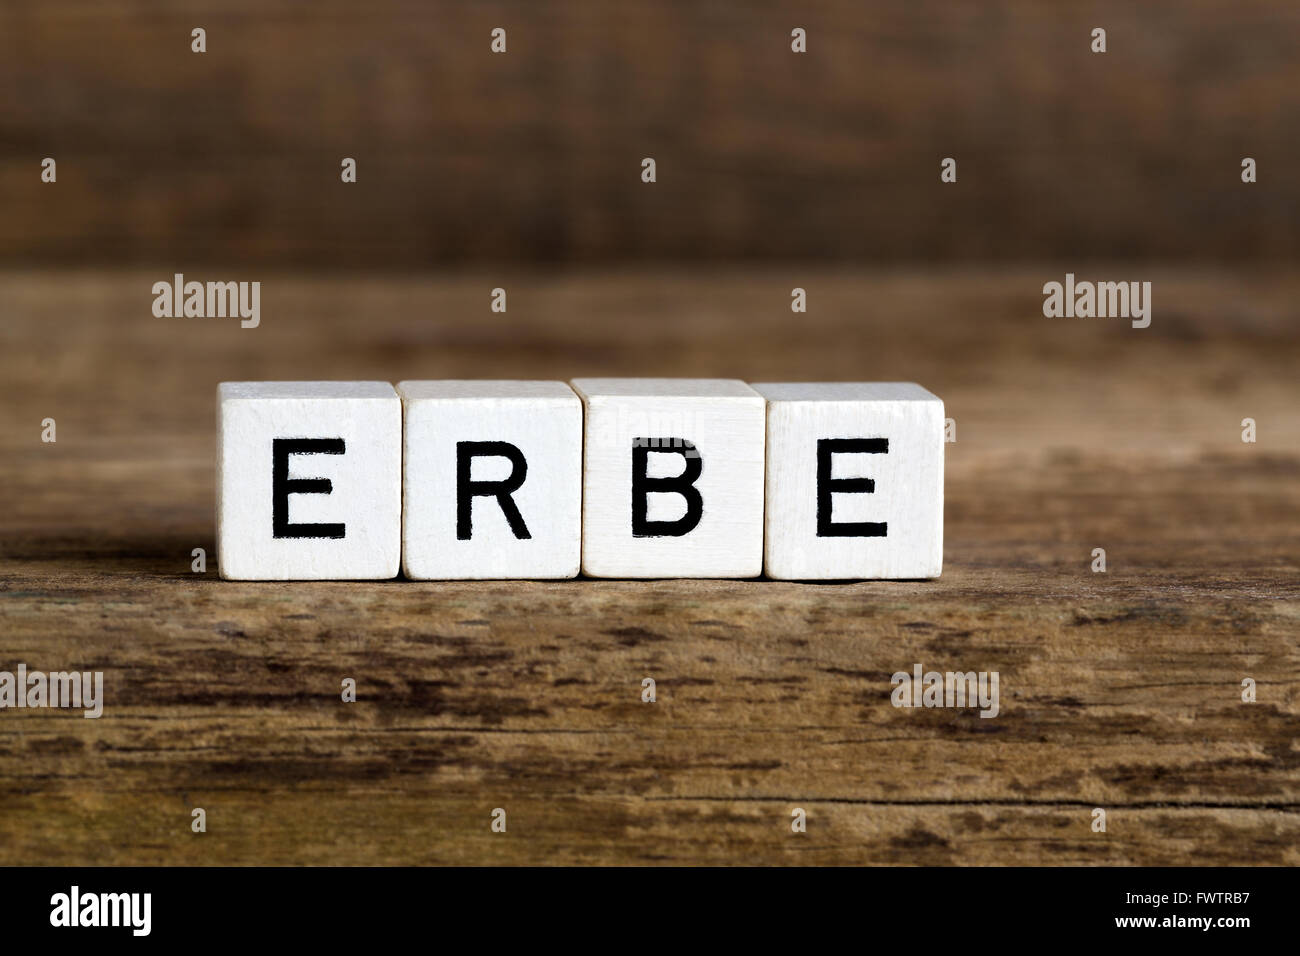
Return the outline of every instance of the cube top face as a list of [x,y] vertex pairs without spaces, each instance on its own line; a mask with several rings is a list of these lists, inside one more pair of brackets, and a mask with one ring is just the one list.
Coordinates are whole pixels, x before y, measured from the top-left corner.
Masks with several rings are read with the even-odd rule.
[[920,401],[942,402],[938,397],[916,383],[906,382],[880,382],[836,383],[762,383],[753,385],[754,389],[770,401],[797,402],[875,402]]
[[388,382],[260,382],[221,384],[218,388],[218,449],[217,504],[219,567],[222,578],[241,580],[383,579],[396,577],[400,560],[402,410],[399,397]]
[[586,403],[582,568],[590,576],[631,578],[752,577],[761,573],[765,418],[765,400],[745,384],[728,380],[580,379],[572,383]]
[[398,382],[397,391],[406,401],[456,400],[489,401],[528,400],[574,405],[579,401],[572,389],[562,381],[486,380],[421,380]]
[[425,381],[399,383],[405,412],[403,502],[403,569],[413,579],[554,579],[576,577],[580,564],[583,424],[582,404],[571,388],[559,382]]
[[738,380],[727,379],[623,378],[579,378],[572,380],[572,387],[588,402],[612,399],[629,398],[635,399],[656,398],[672,401],[684,401],[696,399],[731,399],[752,400],[757,394],[750,386]]
[[809,383],[755,385],[768,400],[765,535],[765,572],[772,578],[790,580],[870,579],[914,579],[938,577],[942,568],[944,409],[941,399],[911,383]]
[[218,403],[238,400],[344,400],[375,399],[392,401],[396,394],[391,384],[377,381],[264,381],[260,382],[225,382],[218,385]]

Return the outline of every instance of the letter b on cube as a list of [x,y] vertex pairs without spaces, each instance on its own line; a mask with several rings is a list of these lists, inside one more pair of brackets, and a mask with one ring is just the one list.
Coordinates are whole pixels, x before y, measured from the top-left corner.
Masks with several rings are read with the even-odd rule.
[[768,401],[765,539],[765,571],[770,578],[788,580],[867,579],[914,579],[939,577],[942,566],[944,431],[944,407],[939,397],[912,383],[792,383],[754,385]]
[[754,390],[740,381],[707,379],[578,379],[572,383],[586,406],[582,570],[589,576],[622,578],[753,577],[761,573],[763,529],[764,401]]

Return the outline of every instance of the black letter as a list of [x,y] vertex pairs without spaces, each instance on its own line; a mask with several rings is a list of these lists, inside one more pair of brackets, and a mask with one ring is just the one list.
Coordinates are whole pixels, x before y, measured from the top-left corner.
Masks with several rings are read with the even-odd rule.
[[887,522],[849,522],[835,523],[832,519],[832,493],[874,493],[874,480],[870,478],[832,479],[832,456],[837,453],[888,453],[888,439],[880,438],[840,439],[819,439],[817,445],[817,537],[887,536]]
[[[687,534],[697,526],[702,516],[702,496],[694,486],[702,471],[702,459],[691,442],[677,438],[635,438],[633,442],[632,469],[632,532],[634,537],[680,536]],[[687,508],[684,516],[674,521],[647,521],[648,493],[678,493],[686,500]],[[677,477],[647,478],[647,461],[652,447],[658,452],[681,454],[685,460],[684,472]]]
[[[524,483],[527,473],[527,463],[522,453],[515,445],[501,441],[462,441],[457,443],[457,535],[459,540],[469,540],[472,535],[472,496],[495,496],[516,539],[531,539],[530,534],[511,496]],[[500,481],[471,481],[472,459],[477,456],[494,456],[507,458],[512,464],[512,471],[508,478]]]
[[304,455],[317,454],[340,455],[345,454],[345,442],[341,439],[290,439],[274,438],[273,443],[273,538],[323,538],[340,539],[345,537],[345,523],[288,523],[288,495],[293,494],[331,494],[332,482],[329,478],[293,479],[288,478],[288,460],[290,455]]

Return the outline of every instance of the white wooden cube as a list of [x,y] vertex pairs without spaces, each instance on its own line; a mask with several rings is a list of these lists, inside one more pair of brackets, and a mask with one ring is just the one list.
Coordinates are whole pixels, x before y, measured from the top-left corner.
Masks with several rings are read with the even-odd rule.
[[545,381],[404,381],[397,385],[404,407],[403,569],[411,579],[551,579],[576,577],[580,564],[583,418],[580,399],[565,383]]
[[219,568],[223,578],[242,580],[387,579],[398,575],[401,541],[401,402],[391,385],[383,382],[229,382],[218,385],[217,509]]
[[765,400],[742,381],[713,379],[581,379],[572,381],[586,408],[582,565],[585,574],[597,577],[642,578],[754,577],[762,572]]
[[944,406],[938,397],[914,383],[790,383],[754,385],[768,402],[765,534],[765,572],[770,578],[786,580],[871,579],[915,579],[939,577],[942,566],[944,444]]

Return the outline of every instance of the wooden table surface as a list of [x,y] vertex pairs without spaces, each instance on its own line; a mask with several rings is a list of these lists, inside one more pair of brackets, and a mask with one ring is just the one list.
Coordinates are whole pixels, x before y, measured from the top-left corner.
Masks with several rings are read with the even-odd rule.
[[[1041,287],[1064,266],[993,272],[829,272],[783,264],[752,273],[633,272],[370,277],[242,276],[263,281],[262,327],[244,331],[232,320],[153,318],[150,273],[0,273],[0,669],[103,670],[106,702],[101,720],[59,710],[0,710],[0,864],[561,863],[1300,864],[1300,500],[1299,275],[1152,269],[1153,325],[1140,331],[1119,320],[1043,318]],[[944,397],[958,437],[947,449],[945,571],[938,581],[814,584],[743,581],[248,584],[220,581],[214,562],[214,391],[222,379],[549,377],[622,374],[732,376],[755,380],[916,380]],[[889,675],[919,663],[932,670],[998,670],[1002,714],[892,708]],[[790,314],[791,287],[808,289],[809,313]],[[508,287],[509,312],[488,311],[492,287]],[[190,573],[193,547],[209,552],[207,574]],[[57,443],[40,442],[44,417],[57,419]],[[807,810],[807,833],[790,832],[793,808]],[[641,702],[642,678],[656,679],[658,702]],[[357,680],[358,702],[340,701],[343,678]],[[1257,420],[1258,442],[1240,441],[1244,417]],[[190,832],[194,807],[206,809],[207,833]],[[507,810],[507,832],[490,831],[493,808]],[[1096,547],[1107,550],[1107,573],[1089,570]],[[1107,832],[1091,831],[1095,807],[1108,810]],[[1126,278],[1135,270],[1101,266],[1096,278]],[[1257,681],[1257,702],[1240,700],[1245,677]]]

